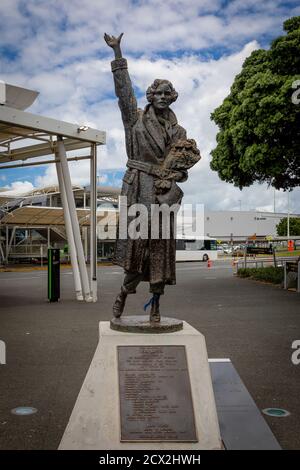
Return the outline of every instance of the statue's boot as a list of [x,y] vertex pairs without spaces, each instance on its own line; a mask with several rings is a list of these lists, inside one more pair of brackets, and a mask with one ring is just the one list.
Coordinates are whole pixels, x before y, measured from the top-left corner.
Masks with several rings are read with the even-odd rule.
[[127,296],[127,293],[123,286],[122,285],[120,293],[117,296],[113,306],[113,313],[114,317],[118,318],[121,317],[122,314],[124,309]]
[[161,318],[160,316],[159,305],[160,294],[153,294],[153,300],[152,298],[150,317],[150,322],[159,322]]

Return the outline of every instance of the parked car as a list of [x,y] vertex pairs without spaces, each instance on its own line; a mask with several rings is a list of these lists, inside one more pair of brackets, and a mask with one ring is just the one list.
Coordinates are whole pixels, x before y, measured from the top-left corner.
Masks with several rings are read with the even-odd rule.
[[244,256],[245,248],[241,247],[243,246],[237,245],[239,246],[235,246],[233,250],[232,255],[234,257],[242,257]]

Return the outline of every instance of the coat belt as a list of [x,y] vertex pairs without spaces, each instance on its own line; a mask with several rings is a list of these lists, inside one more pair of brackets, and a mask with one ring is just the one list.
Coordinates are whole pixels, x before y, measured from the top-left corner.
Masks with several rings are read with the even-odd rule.
[[158,165],[150,164],[151,163],[142,162],[130,159],[128,159],[127,163],[127,167],[131,169],[136,169],[141,171],[147,174],[161,178],[169,177],[168,176],[172,173],[170,170],[162,168]]

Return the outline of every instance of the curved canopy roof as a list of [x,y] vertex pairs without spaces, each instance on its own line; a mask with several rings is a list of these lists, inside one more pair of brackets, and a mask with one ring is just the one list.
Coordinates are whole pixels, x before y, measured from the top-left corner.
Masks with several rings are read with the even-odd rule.
[[[41,226],[59,226],[65,225],[63,208],[51,207],[24,206],[16,209],[13,211],[8,213],[2,218],[1,223],[11,225],[28,227]],[[80,226],[90,226],[90,209],[76,209],[78,219]],[[116,221],[117,214],[112,211],[99,211],[97,214],[97,222],[98,224],[105,216],[107,224],[110,219],[112,223]]]

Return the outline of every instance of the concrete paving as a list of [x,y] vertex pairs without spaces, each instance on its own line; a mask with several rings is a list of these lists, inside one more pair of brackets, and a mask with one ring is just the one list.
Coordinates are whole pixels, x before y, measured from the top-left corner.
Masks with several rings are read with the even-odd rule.
[[[47,272],[39,271],[26,273],[6,272],[0,273],[0,339],[6,343],[7,358],[6,365],[0,365],[0,449],[57,449],[98,342],[98,324],[100,320],[109,320],[111,316],[111,306],[122,282],[122,269],[112,266],[99,268],[99,301],[93,305],[74,301],[72,273],[63,269],[61,279],[61,302],[47,303]],[[294,292],[287,292],[278,287],[249,280],[236,278],[229,263],[216,261],[210,269],[203,263],[180,263],[177,267],[177,286],[167,287],[161,302],[161,309],[166,315],[184,319],[206,336],[209,358],[230,358],[256,403],[259,409],[274,407],[284,408],[291,413],[287,418],[265,418],[283,449],[300,449],[300,366],[292,363],[292,342],[300,339],[300,295]],[[129,296],[125,314],[142,314],[142,306],[150,297],[147,284],[143,282],[136,295]],[[37,408],[37,413],[29,416],[15,416],[10,411],[19,406],[31,406]],[[103,396],[102,407],[109,397]]]

